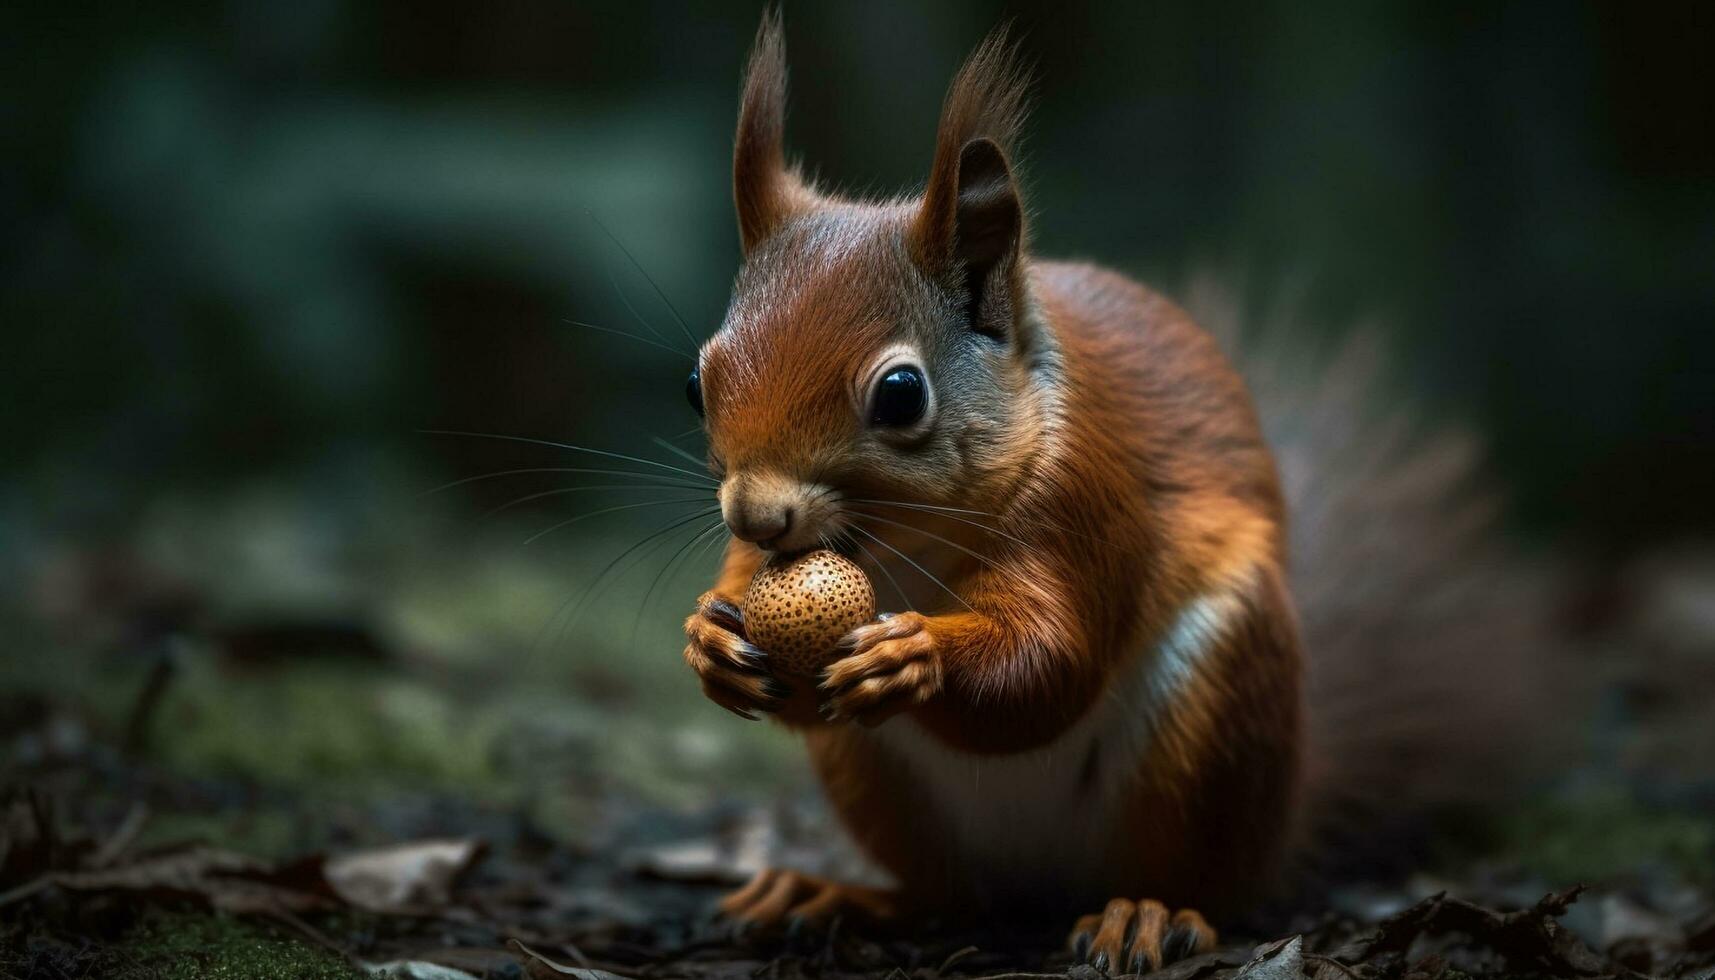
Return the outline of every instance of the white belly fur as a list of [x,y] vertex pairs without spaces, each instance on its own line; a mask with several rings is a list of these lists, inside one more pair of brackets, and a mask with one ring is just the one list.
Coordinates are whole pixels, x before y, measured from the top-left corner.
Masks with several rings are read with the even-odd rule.
[[[1014,890],[1062,889],[1097,885],[1112,877],[1105,861],[1105,842],[1124,829],[1117,827],[1128,786],[1149,743],[1161,712],[1191,680],[1205,656],[1243,606],[1234,595],[1219,592],[1187,603],[1154,646],[1136,656],[1100,701],[1051,743],[1027,752],[1008,755],[976,755],[948,747],[912,719],[898,719],[878,727],[872,735],[915,770],[928,803],[952,831],[960,849],[960,863],[988,888]],[[1084,769],[1093,745],[1100,747],[1095,777],[1085,784]]]

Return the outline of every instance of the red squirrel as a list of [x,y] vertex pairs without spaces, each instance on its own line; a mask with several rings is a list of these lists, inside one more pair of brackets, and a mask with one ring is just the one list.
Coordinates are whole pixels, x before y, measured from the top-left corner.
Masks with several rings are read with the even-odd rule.
[[[783,870],[766,871],[722,902],[726,915],[763,924],[855,914],[881,919],[1021,907],[1064,912],[1077,956],[1112,973],[1146,970],[1213,946],[1216,922],[1265,895],[1305,830],[1304,656],[1287,575],[1286,511],[1279,477],[1245,384],[1211,337],[1175,304],[1113,270],[1034,257],[1014,163],[1025,87],[1011,47],[998,33],[976,51],[950,84],[922,194],[878,201],[847,199],[815,185],[786,163],[783,142],[786,67],[778,17],[764,17],[743,86],[732,168],[744,260],[723,325],[701,349],[687,391],[704,424],[730,542],[719,576],[687,621],[685,657],[709,698],[747,719],[770,713],[801,734],[832,806],[862,849],[894,879],[888,890],[837,883]],[[841,657],[811,684],[777,677],[745,633],[740,599],[765,556],[833,545],[865,564],[886,614],[845,638]]]

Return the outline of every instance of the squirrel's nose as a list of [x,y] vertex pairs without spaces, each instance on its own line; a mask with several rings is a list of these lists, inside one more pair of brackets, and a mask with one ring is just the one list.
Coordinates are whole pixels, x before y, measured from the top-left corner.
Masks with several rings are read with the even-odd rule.
[[764,545],[768,542],[785,535],[790,531],[794,517],[794,509],[790,506],[752,505],[732,508],[733,513],[726,515],[725,520],[733,535],[743,540]]
[[732,474],[724,481],[719,495],[723,520],[734,537],[769,550],[794,550],[807,544],[797,540],[815,529],[815,516],[811,508],[819,495],[815,488],[806,485],[789,474],[768,470],[751,470]]

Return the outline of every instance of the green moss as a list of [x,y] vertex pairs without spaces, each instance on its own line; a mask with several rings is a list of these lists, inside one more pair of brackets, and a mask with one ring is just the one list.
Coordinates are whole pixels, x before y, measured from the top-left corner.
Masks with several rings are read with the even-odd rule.
[[151,969],[162,980],[215,980],[222,977],[237,980],[343,980],[364,974],[332,952],[250,922],[228,918],[181,912],[150,914],[124,937],[123,944],[138,966]]
[[1609,787],[1533,803],[1504,819],[1498,851],[1515,856],[1527,867],[1557,882],[1596,882],[1627,874],[1646,866],[1665,867],[1699,880],[1715,880],[1715,826],[1699,815],[1656,808],[1640,803],[1619,787]]
[[153,741],[160,760],[184,772],[235,774],[284,785],[372,783],[452,788],[479,794],[496,787],[491,748],[497,734],[493,720],[474,710],[458,710],[444,693],[410,678],[352,666],[306,665],[280,671],[263,682],[221,675],[205,661],[192,661],[164,706]]

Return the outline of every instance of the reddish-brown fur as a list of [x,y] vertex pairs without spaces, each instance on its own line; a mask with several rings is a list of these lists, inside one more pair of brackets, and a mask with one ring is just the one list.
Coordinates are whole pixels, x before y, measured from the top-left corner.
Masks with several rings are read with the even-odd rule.
[[[716,702],[744,715],[770,710],[801,730],[829,798],[863,848],[895,877],[899,889],[882,897],[798,879],[773,878],[728,901],[729,912],[754,919],[827,914],[844,904],[877,914],[1024,903],[1089,914],[1120,896],[1093,947],[1112,965],[1132,954],[1159,965],[1167,917],[1145,899],[1227,913],[1264,890],[1298,824],[1302,669],[1294,614],[1285,583],[1284,509],[1274,467],[1243,383],[1210,339],[1174,304],[1117,274],[1093,266],[1032,259],[1010,162],[1022,88],[1004,43],[991,39],[968,63],[949,92],[924,196],[879,203],[846,201],[812,189],[784,165],[781,130],[785,71],[777,24],[764,22],[747,77],[735,154],[735,191],[746,258],[726,324],[699,359],[711,452],[730,526],[785,517],[787,533],[833,535],[857,525],[882,605],[900,614],[858,629],[817,690],[783,691],[744,636],[738,603],[762,553],[754,543],[735,539],[720,577],[687,623],[687,658]],[[1118,783],[1078,790],[1124,800],[1105,837],[1088,841],[1101,870],[1010,881],[1007,867],[980,867],[956,820],[925,805],[924,772],[882,733],[914,724],[945,748],[977,758],[1007,757],[1052,746],[1131,675],[1161,659],[1184,610],[1206,596],[1227,612],[1198,644],[1188,676],[1165,702],[1136,707],[1142,742],[1092,741],[1087,767]],[[927,364],[938,402],[931,431],[907,442],[866,428],[862,383],[882,350],[900,343]],[[1191,948],[1212,938],[1193,913],[1175,920]],[[1136,950],[1114,936],[1136,916]],[[1099,754],[1136,751],[1116,769]],[[994,793],[1033,794],[1031,785],[993,787]]]

